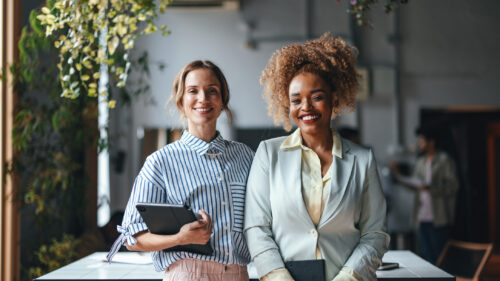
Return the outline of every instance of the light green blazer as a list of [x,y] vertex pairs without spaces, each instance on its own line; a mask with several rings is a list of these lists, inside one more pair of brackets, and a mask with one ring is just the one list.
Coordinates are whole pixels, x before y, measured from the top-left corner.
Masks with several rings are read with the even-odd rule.
[[317,243],[326,262],[326,280],[332,280],[344,265],[353,269],[366,280],[376,280],[375,271],[388,247],[389,237],[385,232],[386,203],[382,191],[373,154],[370,149],[364,148],[342,138],[342,158],[333,157],[331,191],[326,201],[319,225],[315,227],[306,209],[301,192],[301,150],[283,150],[279,147],[286,137],[281,137],[261,142],[255,156],[248,179],[246,195],[244,232],[252,259],[256,266],[260,278],[273,270],[284,266],[284,261],[315,259],[315,252]]

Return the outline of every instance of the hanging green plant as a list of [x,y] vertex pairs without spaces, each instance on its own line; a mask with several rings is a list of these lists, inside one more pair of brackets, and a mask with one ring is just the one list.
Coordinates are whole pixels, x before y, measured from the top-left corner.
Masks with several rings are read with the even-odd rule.
[[[29,25],[23,27],[18,45],[19,51],[19,60],[8,68],[13,75],[16,100],[12,137],[15,153],[13,160],[7,166],[8,172],[16,174],[19,179],[19,187],[15,196],[22,208],[21,222],[29,231],[24,233],[20,244],[21,258],[21,281],[28,281],[67,263],[81,257],[79,252],[75,254],[78,237],[90,230],[85,223],[85,211],[88,200],[88,188],[91,184],[86,174],[85,167],[89,151],[93,150],[104,142],[99,138],[97,125],[98,111],[97,99],[84,95],[77,98],[60,98],[64,85],[61,81],[60,69],[54,62],[61,56],[60,48],[56,48],[59,38],[55,36],[55,32],[50,36],[46,36],[46,31],[39,18],[40,10],[33,10],[29,17]],[[148,80],[150,76],[149,60],[146,52],[139,56],[130,58],[130,69],[126,72],[136,79],[132,85],[117,89],[112,84],[109,89],[122,106],[130,105],[135,97],[149,94]],[[118,48],[112,56],[116,57],[115,64],[121,64],[126,52],[123,48]],[[55,3],[49,0],[46,7],[52,7]],[[66,30],[58,30],[61,34]]]
[[20,247],[21,255],[21,281],[33,280],[56,266],[65,264],[77,257],[67,249],[72,248],[74,238],[63,234],[80,235],[85,229],[85,218],[86,198],[88,182],[85,175],[86,150],[95,147],[97,136],[97,103],[95,99],[85,96],[78,99],[63,99],[59,97],[61,90],[58,74],[59,70],[53,62],[58,54],[54,46],[52,37],[46,37],[36,17],[39,12],[31,12],[28,26],[23,27],[18,45],[19,51],[19,61],[9,67],[13,76],[16,99],[12,136],[15,152],[13,160],[9,164],[10,172],[14,172],[20,181],[15,195],[22,209],[21,222],[26,229],[21,239]]
[[[378,4],[379,0],[348,0],[351,6],[352,7],[346,11],[351,14],[352,14],[358,26],[363,26],[370,25],[371,22],[367,14],[371,7]],[[384,9],[387,14],[393,11],[395,7],[401,4],[406,4],[409,0],[385,0]],[[336,0],[337,4],[341,0]]]
[[[45,29],[46,36],[55,36],[54,45],[59,51],[59,60],[60,80],[62,91],[61,96],[73,99],[77,98],[84,94],[96,98],[98,94],[107,96],[107,90],[99,90],[98,83],[100,76],[100,66],[106,63],[109,67],[109,73],[118,88],[124,87],[127,80],[129,71],[131,66],[127,52],[134,47],[135,40],[141,35],[153,33],[160,29],[163,35],[171,33],[164,24],[158,28],[153,21],[157,17],[158,12],[163,13],[170,0],[51,0],[43,8],[37,18]],[[108,107],[114,107],[116,103],[114,100],[108,100]]]
[[28,277],[29,276],[31,280],[42,275],[44,273],[48,271],[50,272],[70,263],[79,257],[77,252],[78,244],[80,241],[73,236],[72,235],[64,234],[60,240],[53,238],[50,244],[45,244],[41,245],[39,249],[35,252],[35,256],[40,260],[40,265],[33,267],[29,268],[28,273],[29,271]]

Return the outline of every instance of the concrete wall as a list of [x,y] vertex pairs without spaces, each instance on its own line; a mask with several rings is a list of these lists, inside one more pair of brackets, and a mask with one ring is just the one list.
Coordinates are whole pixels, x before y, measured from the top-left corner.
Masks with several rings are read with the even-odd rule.
[[500,22],[494,11],[500,8],[500,2],[496,1],[413,1],[401,16],[405,19],[401,28],[404,35],[403,46],[403,67],[404,71],[402,79],[405,99],[406,138],[412,141],[413,130],[418,121],[417,116],[420,107],[468,106],[479,105],[500,106],[499,78],[500,74],[500,37],[496,28]]

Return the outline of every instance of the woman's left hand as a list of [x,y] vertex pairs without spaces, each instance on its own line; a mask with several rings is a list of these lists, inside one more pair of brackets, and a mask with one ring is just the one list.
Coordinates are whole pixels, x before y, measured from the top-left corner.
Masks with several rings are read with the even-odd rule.
[[213,223],[211,219],[210,215],[203,210],[199,210],[198,213],[199,214],[200,214],[202,218],[198,220],[201,223],[205,224],[205,225],[207,232],[208,233],[212,233],[213,229]]

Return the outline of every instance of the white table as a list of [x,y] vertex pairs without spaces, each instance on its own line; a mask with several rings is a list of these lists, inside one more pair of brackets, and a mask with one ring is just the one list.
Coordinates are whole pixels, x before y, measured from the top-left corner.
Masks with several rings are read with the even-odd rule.
[[[119,280],[153,280],[157,281],[162,280],[163,272],[155,272],[151,260],[149,253],[125,252],[118,252],[111,263],[104,262],[107,253],[103,252],[97,252],[38,278],[34,280],[47,281],[76,280],[95,281],[108,280],[106,281]],[[383,258],[383,262],[395,262],[399,263],[399,268],[385,271],[377,271],[377,279],[380,280],[431,280],[441,281],[448,280],[455,280],[455,277],[450,275],[419,257],[410,251],[389,251]],[[257,278],[255,269],[250,267],[249,272],[250,278]]]

